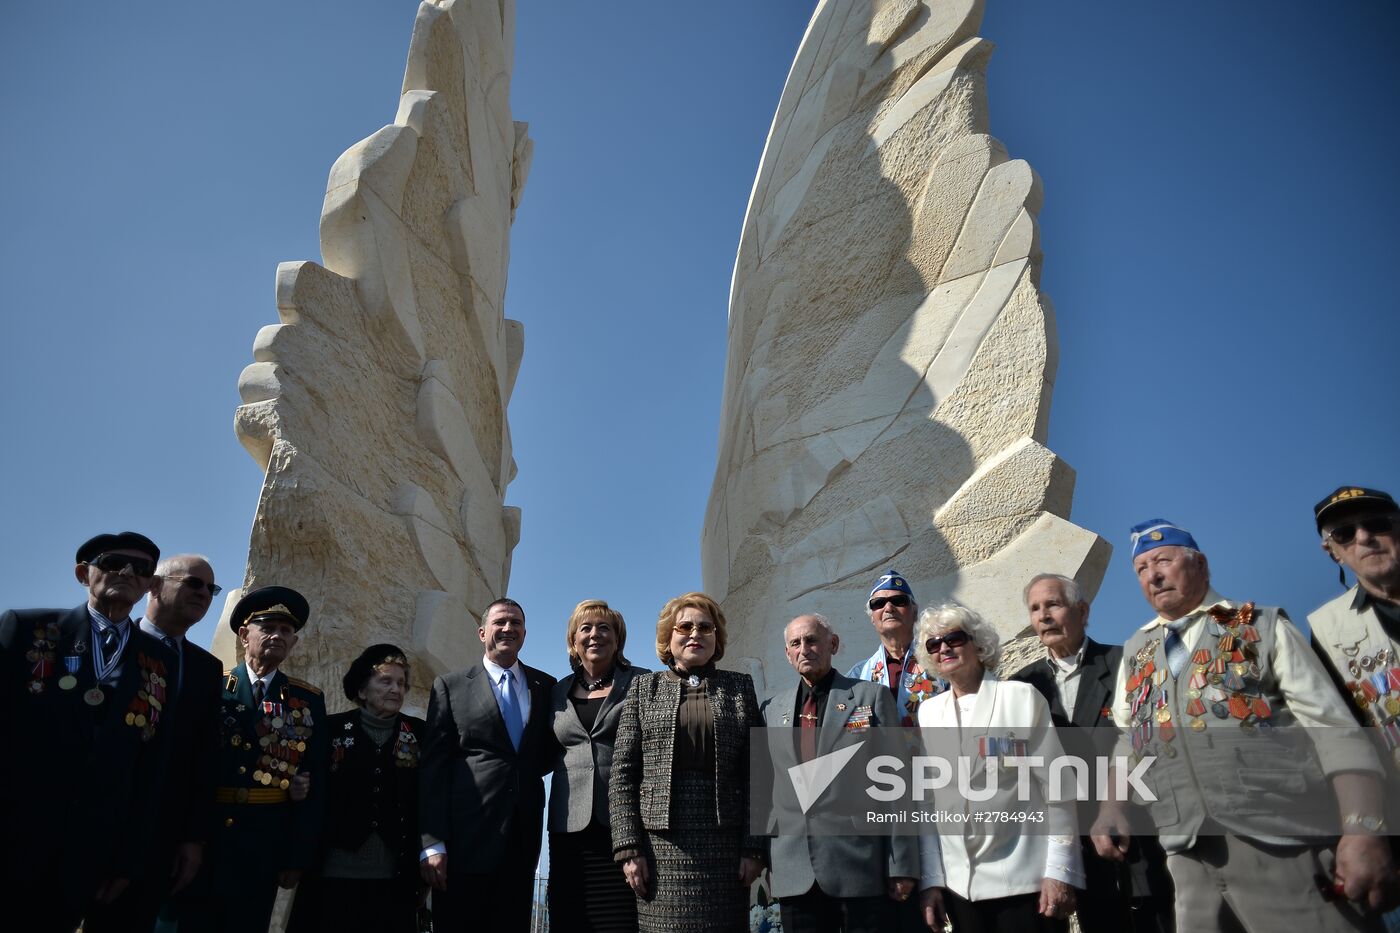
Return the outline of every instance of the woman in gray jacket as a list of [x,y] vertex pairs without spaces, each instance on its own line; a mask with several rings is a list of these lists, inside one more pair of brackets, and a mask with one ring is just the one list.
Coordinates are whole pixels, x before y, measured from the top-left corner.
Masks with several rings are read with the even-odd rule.
[[552,728],[560,748],[552,779],[548,819],[550,838],[550,878],[548,899],[551,927],[557,933],[633,933],[637,928],[635,900],[619,865],[613,860],[609,819],[608,788],[615,739],[624,699],[634,676],[646,670],[630,665],[622,655],[627,633],[623,616],[602,600],[585,600],[575,607],[567,625],[567,648],[573,672],[554,685],[552,696]]

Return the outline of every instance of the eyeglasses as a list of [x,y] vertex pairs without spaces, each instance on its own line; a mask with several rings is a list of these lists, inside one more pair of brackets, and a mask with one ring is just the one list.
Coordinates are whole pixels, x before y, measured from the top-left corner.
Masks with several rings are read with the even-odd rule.
[[148,558],[112,553],[102,553],[86,563],[105,572],[118,573],[129,567],[135,576],[144,577],[153,576],[155,566],[154,562]]
[[928,653],[932,654],[936,653],[945,645],[951,648],[957,648],[966,644],[969,640],[969,635],[963,630],[954,630],[942,636],[935,636],[926,640],[925,647]]
[[713,635],[716,631],[716,626],[713,622],[707,621],[703,621],[696,623],[685,621],[674,623],[673,631],[683,636],[688,636],[693,633],[703,636]]
[[902,608],[908,606],[911,601],[909,596],[902,594],[886,597],[876,597],[871,599],[868,604],[870,612],[880,611],[887,603],[897,608]]
[[1327,537],[1336,543],[1344,546],[1351,544],[1355,537],[1358,528],[1364,529],[1367,533],[1373,536],[1385,535],[1394,531],[1396,517],[1392,515],[1384,515],[1364,519],[1354,522],[1350,522],[1336,526],[1328,533]]
[[193,590],[198,591],[202,589],[207,589],[211,598],[216,596],[223,591],[223,587],[214,583],[207,583],[201,579],[193,576],[183,577],[184,578],[168,577],[166,579],[180,586],[187,586]]

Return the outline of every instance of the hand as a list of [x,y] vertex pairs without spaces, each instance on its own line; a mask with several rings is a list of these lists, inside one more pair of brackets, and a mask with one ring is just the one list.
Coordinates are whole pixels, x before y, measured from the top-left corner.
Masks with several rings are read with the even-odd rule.
[[739,883],[744,887],[750,887],[763,871],[763,861],[757,858],[746,856],[741,858],[739,869]]
[[420,874],[424,881],[434,890],[445,891],[447,886],[447,858],[446,853],[435,853],[420,862]]
[[296,887],[302,875],[302,870],[298,869],[288,869],[279,873],[278,880],[278,887],[285,889],[290,889]]
[[648,890],[650,875],[649,867],[646,860],[641,857],[634,857],[625,861],[623,865],[624,875],[629,885],[637,896],[645,898]]
[[1364,834],[1342,835],[1336,847],[1335,879],[1347,899],[1366,906],[1377,912],[1389,911],[1400,901],[1400,884],[1391,861],[1389,843],[1386,837]]
[[98,903],[105,904],[111,904],[121,896],[129,885],[130,878],[115,878],[105,880],[99,885],[95,896]]
[[177,847],[171,873],[172,883],[171,894],[178,892],[192,882],[201,867],[204,848],[204,844],[196,842],[182,843]]
[[889,898],[898,902],[906,901],[914,891],[916,883],[914,878],[906,877],[896,877],[887,879],[887,894]]
[[941,888],[931,887],[923,890],[920,894],[920,900],[924,921],[931,929],[940,933],[948,927],[948,919],[943,902]]
[[310,774],[306,772],[301,772],[293,777],[289,791],[289,796],[292,801],[299,802],[306,800],[309,795],[311,778]]
[[1110,861],[1123,862],[1126,858],[1131,838],[1130,827],[1126,812],[1119,806],[1106,802],[1100,809],[1098,816],[1090,830],[1091,839],[1099,856]]
[[1074,888],[1063,882],[1048,877],[1042,880],[1039,908],[1040,915],[1049,918],[1067,918],[1076,906],[1076,897]]

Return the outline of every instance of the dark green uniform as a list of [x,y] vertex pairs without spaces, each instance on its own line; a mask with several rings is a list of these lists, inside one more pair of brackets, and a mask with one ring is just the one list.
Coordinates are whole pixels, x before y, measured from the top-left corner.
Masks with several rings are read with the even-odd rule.
[[[243,663],[226,673],[220,718],[221,744],[215,818],[204,868],[179,912],[181,933],[215,931],[234,933],[260,933],[268,928],[281,871],[311,868],[325,812],[328,752],[327,716],[321,690],[303,681],[275,672],[262,706],[254,706],[251,676]],[[311,774],[311,794],[305,801],[293,802],[287,798],[292,777],[302,772]]]

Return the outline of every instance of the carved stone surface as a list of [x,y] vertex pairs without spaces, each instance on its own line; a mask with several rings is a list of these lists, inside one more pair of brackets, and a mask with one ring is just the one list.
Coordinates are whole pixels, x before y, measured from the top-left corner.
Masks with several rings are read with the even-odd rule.
[[[251,535],[245,587],[282,583],[306,594],[314,615],[287,667],[325,690],[332,709],[345,705],[337,686],[350,661],[368,643],[391,640],[411,652],[414,697],[424,697],[435,673],[463,667],[481,653],[475,625],[487,603],[505,592],[521,517],[502,501],[515,472],[506,412],[524,346],[522,326],[503,317],[511,225],[529,167],[532,146],[523,123],[514,122],[508,105],[514,41],[514,4],[508,0],[428,0],[418,8],[397,117],[343,154],[331,169],[321,220],[322,264],[285,262],[277,270],[276,297],[281,323],[262,328],[254,343],[254,361],[239,378],[238,437],[266,474]],[[214,649],[229,662],[238,649],[225,621],[219,627]],[[225,619],[239,592],[225,603]]]
[[923,607],[954,599],[981,611],[1007,637],[1026,626],[1020,588],[1037,571],[1065,572],[1096,593],[1111,549],[1105,541],[1068,523],[1074,472],[1044,446],[1057,351],[1052,307],[1038,289],[1041,254],[1035,217],[1042,203],[1039,176],[989,135],[984,69],[993,46],[976,35],[983,6],[974,0],[828,0],[819,4],[792,66],[763,155],[743,228],[730,299],[728,353],[718,464],[702,536],[704,582],[734,623],[727,662],[786,680],[780,627],[798,612],[822,612],[832,620],[847,646],[837,664],[843,668],[873,651],[875,638],[862,606],[877,572],[892,565],[909,578]]

